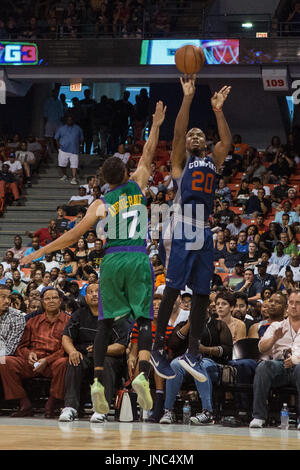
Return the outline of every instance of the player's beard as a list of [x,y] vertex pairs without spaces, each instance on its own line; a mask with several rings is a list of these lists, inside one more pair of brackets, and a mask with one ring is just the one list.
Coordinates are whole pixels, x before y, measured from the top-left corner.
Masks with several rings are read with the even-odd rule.
[[195,147],[193,148],[192,146],[191,150],[191,154],[199,157],[204,158],[206,153],[205,151],[205,147]]

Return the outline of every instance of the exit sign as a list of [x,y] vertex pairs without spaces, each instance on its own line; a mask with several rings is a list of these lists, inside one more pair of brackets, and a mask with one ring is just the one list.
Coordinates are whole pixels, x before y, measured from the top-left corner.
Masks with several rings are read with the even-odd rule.
[[268,33],[266,32],[256,32],[256,38],[266,38],[268,37]]
[[81,92],[82,88],[82,83],[73,83],[71,84],[70,85],[70,91],[73,92]]

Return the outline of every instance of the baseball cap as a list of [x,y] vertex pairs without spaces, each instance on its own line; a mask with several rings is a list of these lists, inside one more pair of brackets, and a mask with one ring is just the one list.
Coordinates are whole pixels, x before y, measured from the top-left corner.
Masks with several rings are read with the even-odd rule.
[[184,290],[181,290],[180,294],[181,296],[188,295],[192,296],[193,292],[191,289],[186,286]]
[[267,267],[268,265],[268,263],[264,262],[260,262],[255,266],[258,267]]
[[235,266],[239,266],[244,267],[244,263],[242,261],[238,261],[235,265]]
[[9,158],[15,158],[15,156],[16,156],[14,152],[12,152],[9,154]]

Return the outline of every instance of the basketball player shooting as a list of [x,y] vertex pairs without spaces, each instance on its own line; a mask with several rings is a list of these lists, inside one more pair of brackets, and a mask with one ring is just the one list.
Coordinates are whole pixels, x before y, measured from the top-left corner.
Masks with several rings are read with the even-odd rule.
[[[150,410],[153,404],[148,379],[151,365],[149,361],[152,344],[152,333],[151,322],[153,318],[153,276],[150,261],[147,254],[145,238],[147,234],[148,222],[146,202],[143,192],[146,188],[151,172],[151,166],[159,136],[159,129],[165,118],[166,108],[160,100],[156,105],[151,129],[148,140],[144,146],[142,155],[136,170],[129,180],[126,166],[118,157],[111,157],[106,160],[102,168],[103,177],[110,186],[110,191],[106,193],[104,197],[92,203],[82,221],[72,229],[54,241],[21,260],[21,264],[27,264],[33,259],[38,258],[46,254],[71,246],[97,222],[97,230],[102,227],[107,226],[106,240],[105,247],[106,251],[101,266],[99,304],[99,316],[98,327],[94,344],[94,382],[91,388],[91,394],[94,411],[101,414],[107,414],[109,409],[103,385],[104,377],[104,361],[112,328],[115,319],[131,314],[137,321],[139,328],[138,350],[139,374],[132,383],[133,387],[137,394],[137,401],[143,409]],[[147,216],[138,218],[138,212],[143,212]]]
[[[193,290],[190,318],[191,327],[190,329],[188,350],[179,360],[180,364],[198,381],[203,382],[207,380],[200,367],[199,345],[205,324],[207,307],[209,302],[210,285],[214,270],[213,257],[213,239],[208,220],[212,212],[215,194],[216,176],[216,171],[220,168],[228,154],[231,144],[231,133],[222,110],[225,101],[230,92],[231,86],[223,86],[219,92],[215,92],[211,99],[211,104],[216,117],[220,141],[215,145],[212,156],[206,156],[206,137],[201,129],[193,128],[187,132],[190,108],[194,97],[196,75],[186,75],[180,79],[183,92],[183,100],[175,123],[173,145],[171,156],[172,176],[176,182],[178,188],[174,204],[178,204],[183,215],[185,203],[192,206],[192,218],[188,223],[195,231],[202,222],[203,245],[201,249],[187,249],[187,240],[183,226],[188,224],[184,216],[181,220],[181,239],[176,236],[178,219],[173,224],[173,230],[168,239],[162,239],[160,243],[160,257],[166,268],[166,285],[158,314],[156,335],[152,350],[150,361],[158,375],[169,380],[175,377],[163,347],[166,328],[171,315],[174,304],[181,290],[185,290],[186,284]],[[204,220],[197,220],[197,209],[198,205],[202,205]]]

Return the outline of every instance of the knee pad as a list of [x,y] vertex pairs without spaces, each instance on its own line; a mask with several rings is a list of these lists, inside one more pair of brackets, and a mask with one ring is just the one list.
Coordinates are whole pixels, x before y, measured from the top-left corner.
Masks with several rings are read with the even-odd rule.
[[138,347],[139,351],[144,350],[151,351],[152,345],[152,332],[151,321],[152,320],[141,317],[137,320],[137,322],[139,330],[138,343]]

